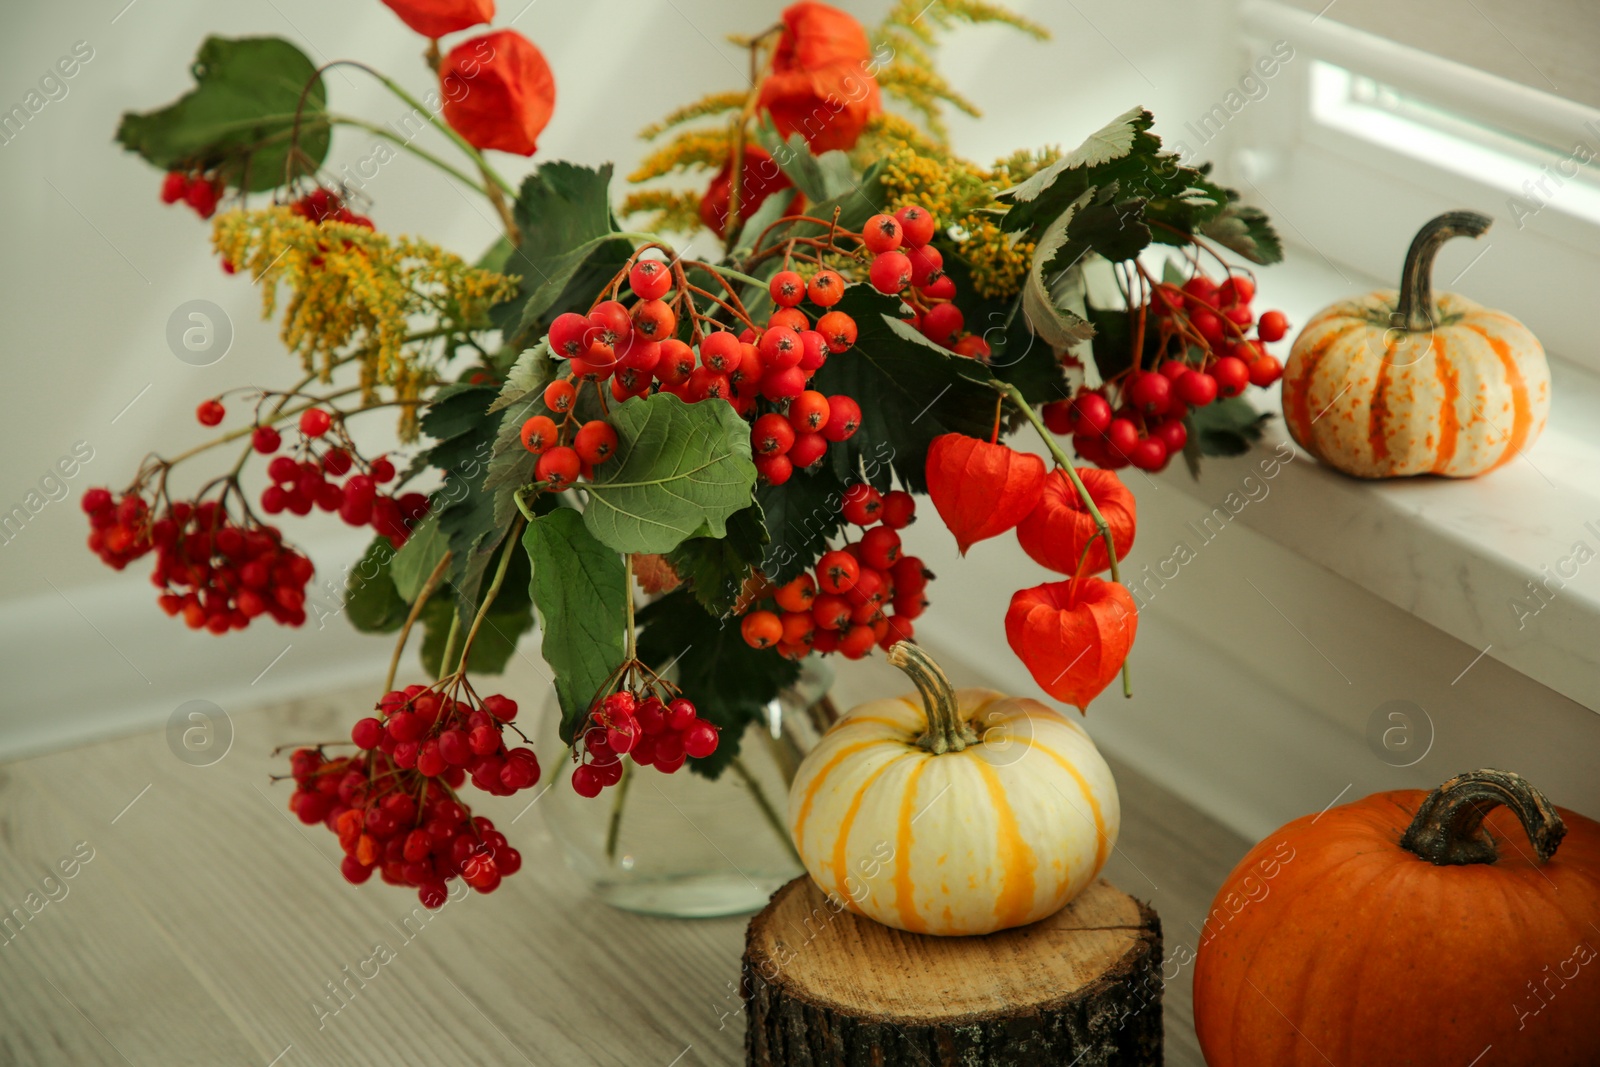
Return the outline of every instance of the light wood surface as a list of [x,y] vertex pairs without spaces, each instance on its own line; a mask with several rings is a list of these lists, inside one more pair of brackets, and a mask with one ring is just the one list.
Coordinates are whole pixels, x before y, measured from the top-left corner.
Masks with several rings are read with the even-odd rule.
[[[372,698],[360,691],[232,715],[233,746],[219,762],[202,768],[179,761],[162,733],[134,736],[0,765],[0,910],[12,917],[0,934],[0,1065],[329,1065],[720,1065],[741,1063],[744,1022],[737,986],[746,918],[674,922],[620,913],[594,900],[570,871],[528,797],[474,799],[524,854],[524,868],[489,896],[471,895],[430,914],[415,909],[415,895],[374,882],[357,889],[342,882],[335,838],[321,826],[303,827],[286,812],[287,787],[267,779],[284,765],[268,755],[276,745],[339,738]],[[1123,804],[1123,832],[1104,876],[1161,913],[1167,953],[1167,1063],[1199,1065],[1188,1003],[1195,932],[1214,891],[1248,844],[1193,811],[1144,777],[1114,762]],[[838,692],[846,707],[868,693],[896,692],[904,683],[882,661],[844,667]]]

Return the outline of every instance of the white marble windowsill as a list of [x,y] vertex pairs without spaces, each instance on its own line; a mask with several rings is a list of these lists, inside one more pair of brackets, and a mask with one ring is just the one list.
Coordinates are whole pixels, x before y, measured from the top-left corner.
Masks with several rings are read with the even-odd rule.
[[[1272,422],[1262,447],[1239,459],[1207,459],[1198,482],[1178,463],[1159,477],[1213,508],[1232,498],[1238,521],[1591,710],[1600,711],[1600,378],[1552,357],[1553,403],[1549,428],[1516,462],[1473,480],[1426,478],[1373,482],[1344,477],[1300,450],[1267,481],[1259,468],[1276,443],[1293,449],[1280,417]],[[1289,264],[1264,272],[1259,307],[1281,306],[1297,326],[1326,303],[1360,289],[1312,254],[1291,255]],[[1277,389],[1261,397],[1263,410],[1279,413]]]

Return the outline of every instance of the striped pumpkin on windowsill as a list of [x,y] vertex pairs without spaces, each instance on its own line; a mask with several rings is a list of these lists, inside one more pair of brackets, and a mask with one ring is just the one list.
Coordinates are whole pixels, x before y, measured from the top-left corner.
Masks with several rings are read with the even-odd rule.
[[1486,215],[1462,211],[1443,214],[1424,225],[1409,247],[1399,290],[1375,292],[1330,306],[1312,318],[1295,341],[1283,377],[1282,396],[1286,423],[1295,441],[1318,458],[1346,474],[1373,479],[1429,474],[1469,478],[1505,464],[1532,445],[1544,428],[1549,410],[1549,372],[1543,349],[1531,332],[1517,319],[1454,294],[1432,295],[1432,263],[1442,243],[1455,236],[1480,236],[1493,221]]
[[903,641],[890,649],[889,660],[913,678],[923,702],[905,696],[857,705],[838,720],[801,764],[788,797],[788,826],[802,861],[818,886],[854,912],[904,931],[939,935],[978,935],[1031,923],[1057,912],[1095,879],[1117,839],[1121,813],[1114,779],[1087,732],[1062,714],[1037,701],[980,689],[953,690],[936,664],[917,646]]

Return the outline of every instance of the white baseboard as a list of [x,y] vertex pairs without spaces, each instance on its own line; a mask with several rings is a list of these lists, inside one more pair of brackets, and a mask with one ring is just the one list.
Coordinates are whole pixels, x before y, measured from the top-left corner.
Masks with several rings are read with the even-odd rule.
[[[303,628],[282,628],[267,619],[257,620],[248,629],[219,636],[189,630],[181,620],[167,617],[156,604],[156,594],[139,565],[93,586],[62,589],[0,606],[0,760],[163,726],[182,703],[204,699],[230,713],[327,689],[381,682],[392,646],[390,637],[358,634],[340,614],[310,618]],[[343,536],[310,548],[319,576],[340,575],[342,566],[361,552],[365,539]],[[337,595],[325,588],[314,595],[324,612],[337,610]]]

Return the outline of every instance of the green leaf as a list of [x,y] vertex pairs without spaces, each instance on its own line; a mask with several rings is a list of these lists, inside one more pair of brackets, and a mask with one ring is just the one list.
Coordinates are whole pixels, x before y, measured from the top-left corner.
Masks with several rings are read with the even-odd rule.
[[726,536],[721,538],[700,537],[686,540],[667,555],[667,559],[706,611],[721,616],[731,611],[751,571],[761,563],[768,538],[759,504],[753,504],[729,518]]
[[522,540],[532,568],[531,594],[543,636],[542,654],[555,673],[555,684],[562,711],[561,738],[570,744],[600,687],[624,659],[626,599],[630,594],[622,558],[590,535],[580,514],[571,508],[559,508],[529,523]]
[[629,553],[666,553],[693,536],[724,537],[727,518],[750,505],[757,473],[751,460],[749,428],[728,403],[711,402],[688,404],[671,394],[662,393],[628,401],[613,409],[611,421],[619,437],[617,457],[597,470],[595,478],[584,486],[589,498],[583,519],[591,533],[614,551]]
[[1221,214],[1201,227],[1202,233],[1255,263],[1264,265],[1280,262],[1283,257],[1281,242],[1265,213],[1253,207],[1230,203]]
[[[871,216],[878,213],[886,200],[880,178],[886,163],[880,160],[870,165],[858,181],[853,181],[847,189],[828,199],[806,205],[805,214],[818,219],[832,219],[836,210],[839,214],[838,225],[843,229],[859,231]],[[763,248],[769,248],[791,237],[826,235],[828,227],[806,221],[795,221],[775,231],[763,242]],[[746,233],[752,243],[765,227],[758,229],[748,225],[741,234],[741,242]],[[764,265],[770,274],[781,268],[780,257],[773,257]]]
[[659,672],[674,664],[677,683],[696,706],[698,714],[721,728],[718,749],[708,758],[688,761],[692,770],[715,779],[737,754],[745,727],[761,716],[766,705],[799,677],[800,666],[768,649],[758,651],[744,642],[736,619],[721,620],[705,611],[687,590],[680,589],[643,608],[638,617],[643,629],[638,638],[638,657]]
[[313,63],[294,45],[280,37],[225,38],[213,36],[204,41],[191,68],[197,87],[164,108],[146,113],[124,112],[116,136],[118,142],[159,168],[191,170],[219,168],[228,185],[257,193],[283,186],[295,115],[304,91],[298,146],[307,158],[296,164],[300,174],[320,166],[327,155],[330,137],[326,108],[326,88]]
[[510,334],[537,337],[552,317],[581,303],[586,307],[596,292],[624,262],[633,249],[628,240],[610,237],[617,230],[609,202],[609,184],[612,174],[611,164],[595,169],[560,161],[545,163],[524,180],[512,213],[522,234],[522,242],[508,255],[503,270],[521,277],[518,296],[494,309],[494,321]]
[[1094,173],[1118,162],[1154,157],[1160,146],[1160,139],[1148,133],[1154,117],[1142,107],[1134,107],[1089,136],[1079,147],[1018,185],[996,195],[999,201],[1013,205],[1003,221],[1003,228],[1013,231],[1031,226],[1039,230],[1089,187],[1116,178],[1117,174]]
[[[468,655],[467,670],[471,675],[502,674],[515,653],[520,636],[532,629],[534,622],[532,609],[525,604],[521,609],[514,611],[491,610],[485,617],[483,625]],[[448,599],[429,600],[423,611],[420,621],[424,627],[424,637],[420,650],[422,669],[431,677],[438,677],[442,672],[440,661],[444,652],[451,620],[451,608]]]
[[444,484],[433,494],[432,503],[439,530],[452,555],[446,578],[463,615],[470,619],[489,560],[508,527],[495,521],[494,498],[481,488],[492,456],[498,420],[486,412],[497,392],[493,386],[457,383],[441,388],[421,419],[421,430],[437,440],[421,457],[444,474]]
[[1189,435],[1184,450],[1184,457],[1192,476],[1198,477],[1200,455],[1233,456],[1245,454],[1261,437],[1272,415],[1258,412],[1242,397],[1220,399],[1205,407],[1193,409],[1186,419]]
[[[965,316],[965,329],[980,336],[990,347],[992,353],[984,365],[992,377],[1014,384],[1031,404],[1040,404],[1064,398],[1069,391],[1063,363],[1051,347],[1034,334],[1022,312],[1020,295],[1010,299],[982,299],[977,297],[968,266],[957,251],[945,251],[944,270],[955,282],[960,306]],[[1073,277],[1082,277],[1074,272],[1066,281],[1054,287],[1058,306],[1075,311],[1075,303],[1081,305],[1080,287],[1070,283]],[[1007,419],[1008,427],[1021,418],[1013,412]]]
[[812,203],[821,203],[852,194],[859,187],[860,182],[847,153],[837,150],[828,151],[819,156],[813,154],[802,135],[794,132],[786,143],[778,142],[774,133],[770,142],[763,145],[795,187]]
[[[849,313],[858,325],[857,343],[850,351],[832,355],[816,374],[810,387],[827,395],[842,394],[855,398],[864,413],[859,431],[841,445],[832,445],[823,463],[831,462],[840,481],[864,478],[880,489],[889,487],[891,471],[911,491],[925,491],[926,453],[934,437],[952,431],[987,438],[992,430],[997,397],[988,371],[977,361],[936,346],[903,321],[900,300],[882,295],[863,284],[848,287],[836,309]],[[769,528],[775,520],[769,510]]]
[[1034,332],[1052,349],[1065,350],[1093,336],[1093,327],[1074,313],[1060,308],[1051,291],[1053,273],[1079,267],[1081,259],[1092,250],[1087,243],[1072,241],[1070,237],[1071,224],[1078,211],[1090,202],[1095,190],[1089,189],[1057,216],[1038,241],[1021,294],[1022,311]]
[[[505,578],[470,649],[466,665],[469,672],[477,674],[501,673],[515,653],[520,637],[534,626],[533,608],[529,592],[530,568],[525,552],[513,545]],[[424,628],[424,639],[420,650],[423,669],[435,678],[443,673],[440,662],[451,626],[453,609],[450,597],[435,596],[427,603],[419,619]],[[459,641],[464,641],[485,595],[486,591],[477,596],[470,611],[460,620]]]
[[782,485],[762,484],[755,495],[762,511],[769,540],[760,563],[761,570],[771,582],[783,584],[812,566],[826,549],[827,540],[845,524],[840,511],[846,486],[829,463],[824,461],[813,470],[796,472]]
[[414,528],[410,536],[390,564],[390,572],[396,592],[408,603],[414,602],[439,562],[449,549],[436,517],[429,516]]
[[409,613],[409,603],[397,591],[389,569],[396,552],[386,538],[380,537],[374,539],[361,559],[350,570],[347,577],[344,606],[352,624],[358,631],[366,633],[386,633],[398,630]]

